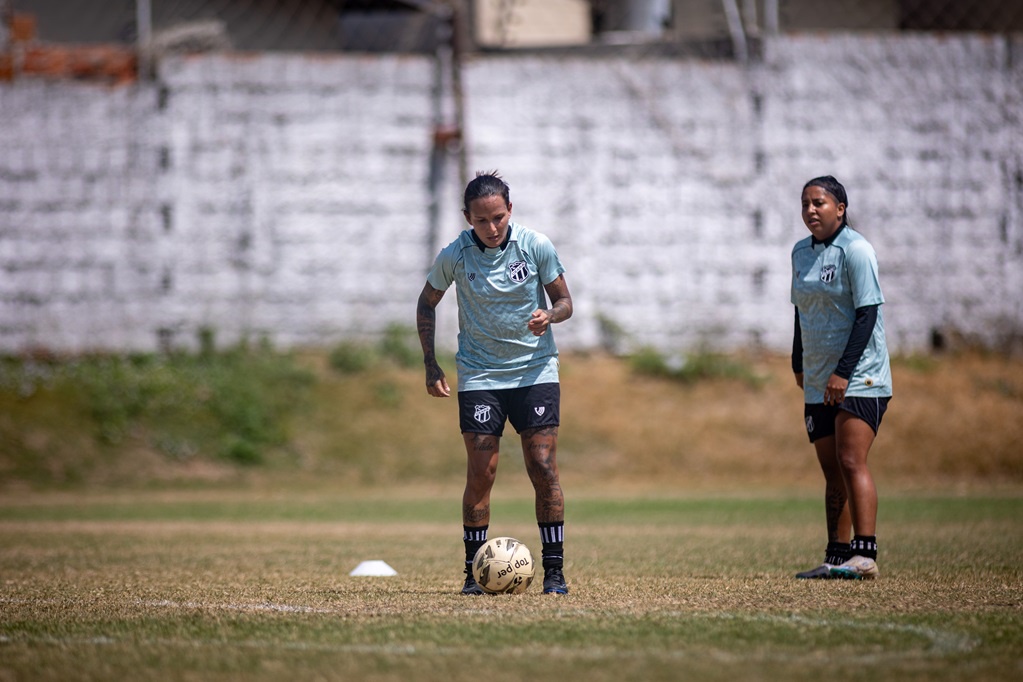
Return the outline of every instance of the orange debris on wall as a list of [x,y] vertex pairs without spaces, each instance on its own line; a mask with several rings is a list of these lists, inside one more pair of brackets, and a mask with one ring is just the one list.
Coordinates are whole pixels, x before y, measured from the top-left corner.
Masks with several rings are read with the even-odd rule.
[[137,77],[138,62],[135,50],[129,47],[108,44],[92,45],[59,44],[39,42],[36,38],[36,23],[34,15],[16,13],[11,16],[9,23],[10,42],[0,54],[0,80],[8,81],[22,77],[42,77],[56,79],[71,79],[120,84],[134,81]]

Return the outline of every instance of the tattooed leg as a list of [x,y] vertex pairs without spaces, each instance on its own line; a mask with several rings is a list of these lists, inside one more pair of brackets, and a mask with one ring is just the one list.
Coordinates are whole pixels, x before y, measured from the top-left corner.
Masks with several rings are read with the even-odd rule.
[[526,469],[535,491],[536,519],[540,523],[550,523],[564,521],[564,497],[560,482],[556,459],[558,427],[553,427],[525,430],[521,436]]
[[825,506],[827,530],[829,542],[839,542],[848,543],[852,536],[852,520],[849,507],[847,490],[836,453],[836,440],[833,435],[814,442],[819,462],[825,477]]
[[462,516],[464,525],[474,527],[488,525],[490,520],[490,501],[491,491],[495,480],[499,455],[500,438],[496,436],[470,433],[464,433],[463,437],[467,454],[467,470],[466,485],[463,496]]

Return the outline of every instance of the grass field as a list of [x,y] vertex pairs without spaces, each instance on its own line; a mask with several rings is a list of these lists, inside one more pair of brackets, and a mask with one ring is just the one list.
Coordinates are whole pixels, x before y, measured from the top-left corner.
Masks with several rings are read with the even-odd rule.
[[[571,505],[566,568],[572,591],[566,597],[543,596],[536,585],[518,596],[461,597],[456,488],[409,488],[387,494],[314,486],[302,489],[31,494],[0,502],[0,680],[218,679],[227,680],[524,680],[528,679],[645,680],[818,680],[840,674],[875,680],[1015,680],[1023,673],[1023,501],[1019,495],[889,494],[881,504],[882,578],[873,582],[797,581],[790,576],[820,558],[821,503],[807,494],[631,496],[576,495]],[[539,545],[528,492],[511,483],[495,502],[493,531]],[[398,571],[396,578],[349,577],[360,560],[384,559]]]
[[[535,585],[524,596],[462,598],[460,502],[464,460],[453,401],[428,399],[415,363],[372,360],[359,347],[331,356],[239,348],[223,355],[0,361],[0,682],[31,680],[680,680],[1023,680],[1023,360],[982,353],[894,359],[896,394],[870,458],[880,494],[881,579],[871,582],[798,582],[791,575],[820,561],[824,537],[821,475],[801,427],[801,401],[785,357],[705,358],[690,366],[711,376],[669,376],[641,372],[624,359],[585,354],[563,357],[562,428],[558,454],[567,501],[566,573],[572,590],[566,597],[544,597]],[[540,549],[522,458],[509,437],[495,490],[492,535],[512,535]],[[399,572],[390,578],[349,577],[359,561],[383,559]]]

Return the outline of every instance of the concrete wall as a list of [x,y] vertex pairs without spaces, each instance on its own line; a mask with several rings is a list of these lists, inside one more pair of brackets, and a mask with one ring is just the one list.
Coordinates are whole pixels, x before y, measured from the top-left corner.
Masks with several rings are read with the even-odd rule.
[[[790,342],[789,249],[806,231],[799,218],[799,189],[813,175],[833,173],[849,188],[851,221],[871,239],[879,254],[890,343],[903,353],[928,348],[934,333],[965,335],[997,348],[1020,342],[1023,329],[1023,43],[1003,38],[849,35],[779,37],[767,42],[764,62],[749,66],[693,61],[518,57],[475,58],[466,66],[467,130],[472,169],[500,169],[511,186],[516,220],[549,234],[559,249],[576,302],[576,318],[556,330],[561,347],[592,347],[615,339],[672,349],[758,347],[786,350]],[[213,328],[222,342],[266,335],[280,346],[327,345],[346,337],[373,335],[395,321],[411,326],[427,263],[461,229],[460,184],[451,163],[442,190],[443,234],[429,234],[427,177],[433,127],[433,63],[423,58],[293,56],[180,57],[161,63],[157,84],[117,88],[29,79],[0,85],[0,351],[136,349],[194,344],[200,328]],[[450,346],[455,325],[453,295],[442,303],[441,338]]]

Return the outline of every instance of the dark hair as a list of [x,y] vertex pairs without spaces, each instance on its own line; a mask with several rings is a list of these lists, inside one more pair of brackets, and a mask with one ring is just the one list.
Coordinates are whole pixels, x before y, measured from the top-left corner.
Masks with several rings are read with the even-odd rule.
[[496,170],[488,172],[478,171],[475,177],[467,186],[464,193],[464,211],[469,212],[471,202],[477,199],[493,196],[501,196],[509,207],[510,203],[510,189],[500,176]]
[[849,204],[846,189],[834,176],[828,175],[818,177],[810,180],[804,186],[803,191],[812,186],[820,187],[834,197],[837,202],[845,205],[846,210],[842,217],[841,225],[848,225],[848,208]]

